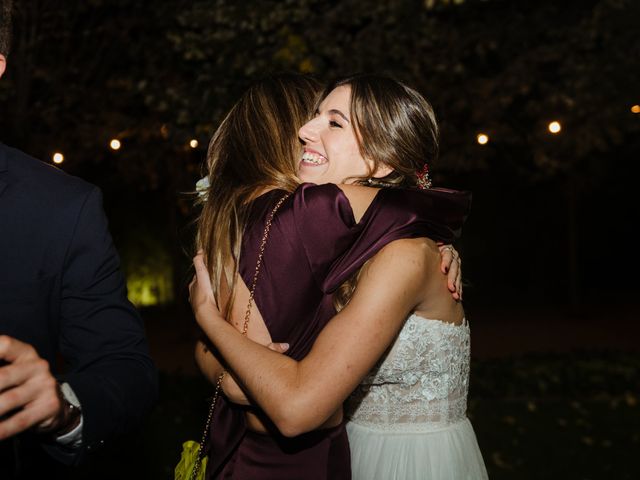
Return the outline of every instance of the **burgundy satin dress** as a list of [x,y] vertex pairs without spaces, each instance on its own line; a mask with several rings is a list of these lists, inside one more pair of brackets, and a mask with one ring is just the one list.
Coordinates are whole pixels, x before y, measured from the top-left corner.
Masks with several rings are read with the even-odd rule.
[[[360,221],[356,223],[348,200],[341,190],[333,184],[322,185],[302,184],[281,206],[273,220],[255,293],[255,301],[274,342],[288,342],[291,348],[286,354],[299,361],[308,353],[321,330],[336,313],[333,304],[332,293],[385,245],[396,239],[424,237],[449,244],[458,237],[470,206],[470,194],[451,190],[433,189],[424,191],[391,189],[380,190]],[[249,431],[246,426],[243,408],[232,404],[221,396],[216,407],[210,435],[207,478],[242,480],[247,479],[346,480],[351,478],[349,445],[344,425],[328,429],[322,429],[292,438],[283,437],[274,427],[271,435]],[[254,200],[244,236],[239,267],[244,283],[251,285],[266,220],[275,205],[284,195],[283,191],[273,190]]]

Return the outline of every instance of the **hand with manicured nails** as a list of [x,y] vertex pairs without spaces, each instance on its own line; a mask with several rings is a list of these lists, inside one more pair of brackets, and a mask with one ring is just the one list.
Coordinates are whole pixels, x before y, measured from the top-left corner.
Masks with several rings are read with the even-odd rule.
[[[189,299],[196,319],[201,323],[209,314],[222,318],[213,294],[209,275],[204,260],[203,254],[200,250],[193,260],[196,273],[189,285]],[[241,405],[252,405],[246,394],[231,374],[227,372],[221,384],[222,390],[230,402]],[[198,341],[196,348],[196,362],[202,372],[209,381],[215,385],[220,373],[220,369],[211,369],[212,363],[208,362],[207,356],[212,354],[203,341]],[[289,348],[289,344],[272,342],[266,345],[270,350],[279,353],[285,353]],[[200,313],[203,308],[207,312],[204,316]]]
[[441,256],[441,269],[442,273],[446,274],[448,279],[447,286],[452,295],[455,300],[462,301],[462,281],[461,258],[459,254],[452,245],[444,245],[438,244]]

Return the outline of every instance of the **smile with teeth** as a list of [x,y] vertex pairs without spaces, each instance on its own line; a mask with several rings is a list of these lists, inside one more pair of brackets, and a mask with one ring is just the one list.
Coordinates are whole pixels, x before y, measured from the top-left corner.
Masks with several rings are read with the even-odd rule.
[[308,151],[305,151],[302,156],[302,161],[309,164],[316,165],[320,165],[327,162],[327,159],[323,156],[317,153],[313,153]]

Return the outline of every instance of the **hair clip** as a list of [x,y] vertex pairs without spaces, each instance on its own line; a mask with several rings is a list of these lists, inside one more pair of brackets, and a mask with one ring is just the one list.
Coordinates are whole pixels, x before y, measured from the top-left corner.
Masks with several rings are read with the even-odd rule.
[[207,194],[210,187],[210,184],[208,176],[206,176],[202,178],[196,183],[196,192],[199,198],[200,198],[204,201],[206,200]]
[[429,168],[427,163],[425,163],[422,169],[416,172],[417,182],[417,187],[423,190],[431,188],[432,184],[432,181],[429,175]]

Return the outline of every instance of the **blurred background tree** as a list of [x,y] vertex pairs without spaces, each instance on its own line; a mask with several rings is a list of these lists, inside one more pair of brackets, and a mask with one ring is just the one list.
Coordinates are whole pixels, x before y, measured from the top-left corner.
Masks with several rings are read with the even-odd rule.
[[[474,190],[475,204],[462,245],[471,299],[490,302],[508,293],[517,301],[565,302],[577,306],[592,288],[607,288],[610,252],[605,244],[630,234],[632,226],[624,205],[634,202],[628,181],[637,171],[639,116],[629,110],[638,100],[639,72],[635,52],[640,51],[640,38],[634,33],[640,6],[631,0],[542,1],[528,2],[488,0],[426,1],[301,0],[236,2],[229,0],[151,2],[147,0],[54,1],[48,2],[16,2],[15,41],[6,80],[0,83],[1,139],[48,161],[54,152],[65,153],[63,168],[103,187],[115,235],[130,274],[151,263],[140,253],[131,256],[137,236],[144,235],[158,243],[171,261],[170,282],[176,292],[184,285],[192,215],[190,192],[199,175],[208,140],[223,114],[252,80],[269,71],[290,70],[313,74],[322,79],[359,71],[386,73],[401,78],[425,94],[434,104],[442,128],[441,157],[435,167],[437,183]],[[552,135],[547,128],[551,121],[559,121],[561,132]],[[123,145],[117,152],[108,147],[111,138]],[[479,134],[486,135],[486,144],[477,143]]]
[[[441,128],[441,157],[434,167],[436,184],[473,190],[475,201],[460,244],[466,277],[465,308],[473,323],[474,362],[469,409],[491,478],[638,478],[638,465],[627,453],[640,445],[637,371],[640,360],[635,353],[573,352],[575,345],[633,346],[637,322],[638,256],[632,242],[637,212],[634,183],[640,172],[640,71],[638,67],[640,2],[632,0],[390,0],[383,2],[368,0],[166,0],[24,0],[15,2],[15,42],[0,88],[0,140],[51,163],[55,152],[65,156],[59,167],[102,187],[112,232],[124,264],[131,298],[141,307],[164,303],[168,308],[143,310],[153,356],[162,372],[161,401],[138,437],[125,441],[115,455],[77,472],[77,478],[170,478],[183,439],[198,436],[211,388],[197,377],[180,376],[179,371],[193,373],[191,323],[184,301],[192,238],[194,182],[200,177],[208,141],[222,116],[252,80],[268,72],[287,70],[312,74],[321,79],[362,71],[391,74],[416,87],[433,102]],[[520,355],[549,348],[561,354]],[[561,129],[555,134],[548,130],[554,120]]]

